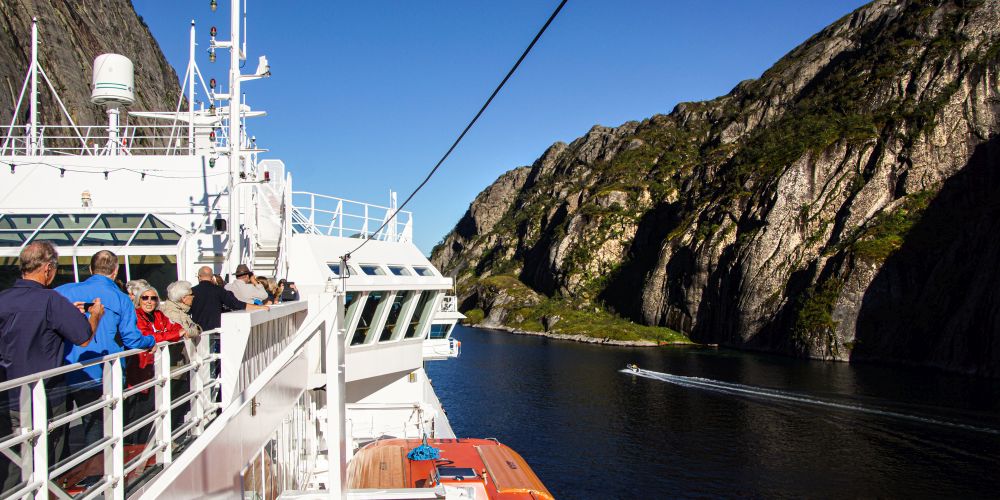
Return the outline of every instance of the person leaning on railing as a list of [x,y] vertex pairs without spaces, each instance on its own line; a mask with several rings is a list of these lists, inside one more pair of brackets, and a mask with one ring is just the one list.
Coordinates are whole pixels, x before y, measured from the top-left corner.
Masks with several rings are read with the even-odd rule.
[[[73,345],[65,355],[65,362],[69,364],[86,361],[121,352],[127,349],[150,349],[156,344],[153,337],[143,335],[137,327],[137,320],[134,305],[115,283],[118,271],[118,258],[112,251],[100,250],[91,257],[90,270],[93,275],[84,282],[61,285],[56,290],[71,301],[86,301],[98,296],[105,309],[104,317],[97,329],[92,342],[84,347]],[[102,378],[102,365],[98,364],[67,374],[67,381],[72,389],[68,396],[68,404],[81,408],[98,400],[103,397]],[[94,412],[82,417],[85,446],[97,441],[102,435],[102,412]],[[126,369],[131,360],[123,360]]]
[[231,292],[215,284],[212,280],[213,273],[211,268],[205,266],[200,268],[198,274],[199,284],[192,287],[193,297],[190,313],[193,320],[205,331],[212,330],[221,327],[221,315],[225,309],[236,311],[243,310],[250,310],[269,309],[269,306],[259,306],[241,301]]
[[265,287],[257,278],[249,267],[245,264],[238,265],[234,274],[235,280],[225,285],[225,289],[231,292],[241,301],[252,304],[261,304],[268,299],[268,293]]
[[[156,342],[174,342],[187,335],[181,325],[173,322],[163,313],[157,309],[160,300],[157,290],[150,286],[135,289],[135,311],[138,329],[145,336],[154,338]],[[138,354],[138,361],[126,364],[126,384],[131,388],[153,378],[155,355],[152,351]],[[125,401],[125,420],[126,426],[148,415],[153,410],[153,399],[148,388]],[[127,437],[129,442],[138,443],[147,443],[150,426],[146,426]]]
[[172,283],[167,286],[167,300],[160,302],[158,309],[172,321],[180,325],[185,331],[188,338],[200,335],[202,331],[201,327],[194,321],[190,315],[190,309],[194,299],[194,294],[192,290],[192,285],[187,281],[180,280]]
[[[48,241],[30,243],[20,252],[19,263],[22,276],[12,287],[0,292],[0,383],[62,366],[64,343],[87,347],[97,329],[105,310],[99,297],[90,298],[93,303],[88,310],[89,318],[82,314],[83,303],[72,304],[60,294],[47,288],[55,278],[58,264],[58,253]],[[9,390],[0,399],[0,439],[4,439],[20,426],[19,390]],[[65,410],[65,399],[61,386],[61,376],[45,380],[49,417]],[[21,481],[20,467],[9,460],[5,454],[0,454],[0,495]],[[64,456],[64,435],[57,433],[49,439],[49,458],[52,463]]]
[[[202,329],[192,318],[189,313],[194,297],[191,284],[187,281],[180,280],[169,284],[166,290],[168,300],[161,300],[158,309],[173,322],[180,325],[184,329],[186,338],[191,338],[201,335]],[[184,373],[171,381],[171,392],[172,398],[176,399],[185,395],[191,390],[189,373]],[[176,344],[169,347],[171,361],[173,365],[186,365],[190,360],[185,351],[183,344]],[[175,429],[184,423],[184,418],[190,407],[190,403],[183,403],[174,409],[172,420]]]

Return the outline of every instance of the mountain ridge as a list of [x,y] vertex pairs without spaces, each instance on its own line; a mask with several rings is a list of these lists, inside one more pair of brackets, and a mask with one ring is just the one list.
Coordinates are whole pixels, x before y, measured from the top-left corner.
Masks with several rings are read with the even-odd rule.
[[[947,218],[962,199],[948,183],[959,174],[984,181],[977,199],[988,199],[994,175],[988,166],[1000,126],[997,87],[1000,9],[995,2],[883,1],[869,3],[825,28],[778,61],[758,79],[741,82],[730,93],[710,101],[678,104],[672,112],[612,128],[597,126],[570,144],[554,143],[533,165],[508,172],[477,197],[464,217],[431,254],[434,263],[457,278],[464,310],[482,309],[486,322],[514,327],[543,324],[543,315],[523,308],[513,317],[476,283],[491,276],[510,275],[544,297],[563,302],[571,309],[600,308],[640,324],[662,326],[683,332],[696,341],[824,359],[879,359],[995,376],[1000,375],[1000,342],[996,342],[999,305],[987,292],[952,302],[914,336],[891,324],[910,285],[898,283],[900,274],[913,282],[914,265],[925,266],[936,249],[916,246],[929,222]],[[975,258],[990,256],[980,234],[963,233],[962,238],[945,244],[984,248]],[[960,293],[958,289],[931,278],[923,286]],[[946,276],[944,269],[926,276]]]

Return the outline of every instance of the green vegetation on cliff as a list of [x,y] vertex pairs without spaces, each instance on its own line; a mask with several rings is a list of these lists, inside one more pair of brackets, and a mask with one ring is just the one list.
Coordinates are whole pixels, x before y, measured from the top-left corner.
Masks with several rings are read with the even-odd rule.
[[486,315],[505,316],[504,326],[534,332],[542,332],[566,335],[581,335],[594,338],[621,341],[650,341],[662,343],[691,343],[687,337],[669,328],[641,325],[619,317],[608,312],[603,308],[588,303],[561,298],[548,298],[532,291],[513,276],[501,275],[481,279],[473,286],[480,295],[480,301],[491,305],[486,313],[478,307],[464,312],[467,316],[466,323],[472,325],[481,323]]

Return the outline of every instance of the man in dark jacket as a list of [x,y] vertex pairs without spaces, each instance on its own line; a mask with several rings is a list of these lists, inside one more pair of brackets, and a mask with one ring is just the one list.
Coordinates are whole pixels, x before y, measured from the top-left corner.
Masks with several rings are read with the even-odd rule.
[[[89,344],[104,312],[99,298],[91,298],[93,305],[89,308],[90,318],[81,313],[83,303],[73,304],[57,292],[47,288],[55,278],[58,265],[58,256],[55,249],[48,241],[30,243],[20,252],[19,263],[22,276],[12,287],[0,292],[0,383],[62,366],[65,343],[82,346]],[[20,425],[21,409],[18,389],[7,391],[0,398],[0,435],[7,436]],[[0,496],[20,482],[21,476],[20,468],[0,453]],[[63,413],[66,399],[61,395],[62,376],[45,379],[50,415]],[[64,433],[58,431],[48,434],[50,464],[63,457]]]
[[199,283],[191,288],[194,296],[190,311],[191,318],[205,331],[221,327],[221,315],[226,310],[236,311],[241,310],[251,310],[269,309],[269,307],[250,304],[241,301],[231,292],[213,283],[212,279],[213,273],[211,268],[204,266],[199,269],[198,275]]

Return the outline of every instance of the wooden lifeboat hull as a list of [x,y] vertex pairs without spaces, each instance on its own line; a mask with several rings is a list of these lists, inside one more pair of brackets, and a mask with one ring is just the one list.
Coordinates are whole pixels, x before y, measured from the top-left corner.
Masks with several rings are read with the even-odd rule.
[[428,440],[427,444],[440,450],[441,458],[436,460],[409,460],[406,453],[423,443],[421,439],[390,439],[373,442],[359,450],[350,463],[348,469],[348,489],[378,489],[433,488],[442,485],[462,488],[474,494],[469,497],[505,500],[554,500],[552,495],[522,457],[514,450],[494,440],[486,439],[442,439]]

